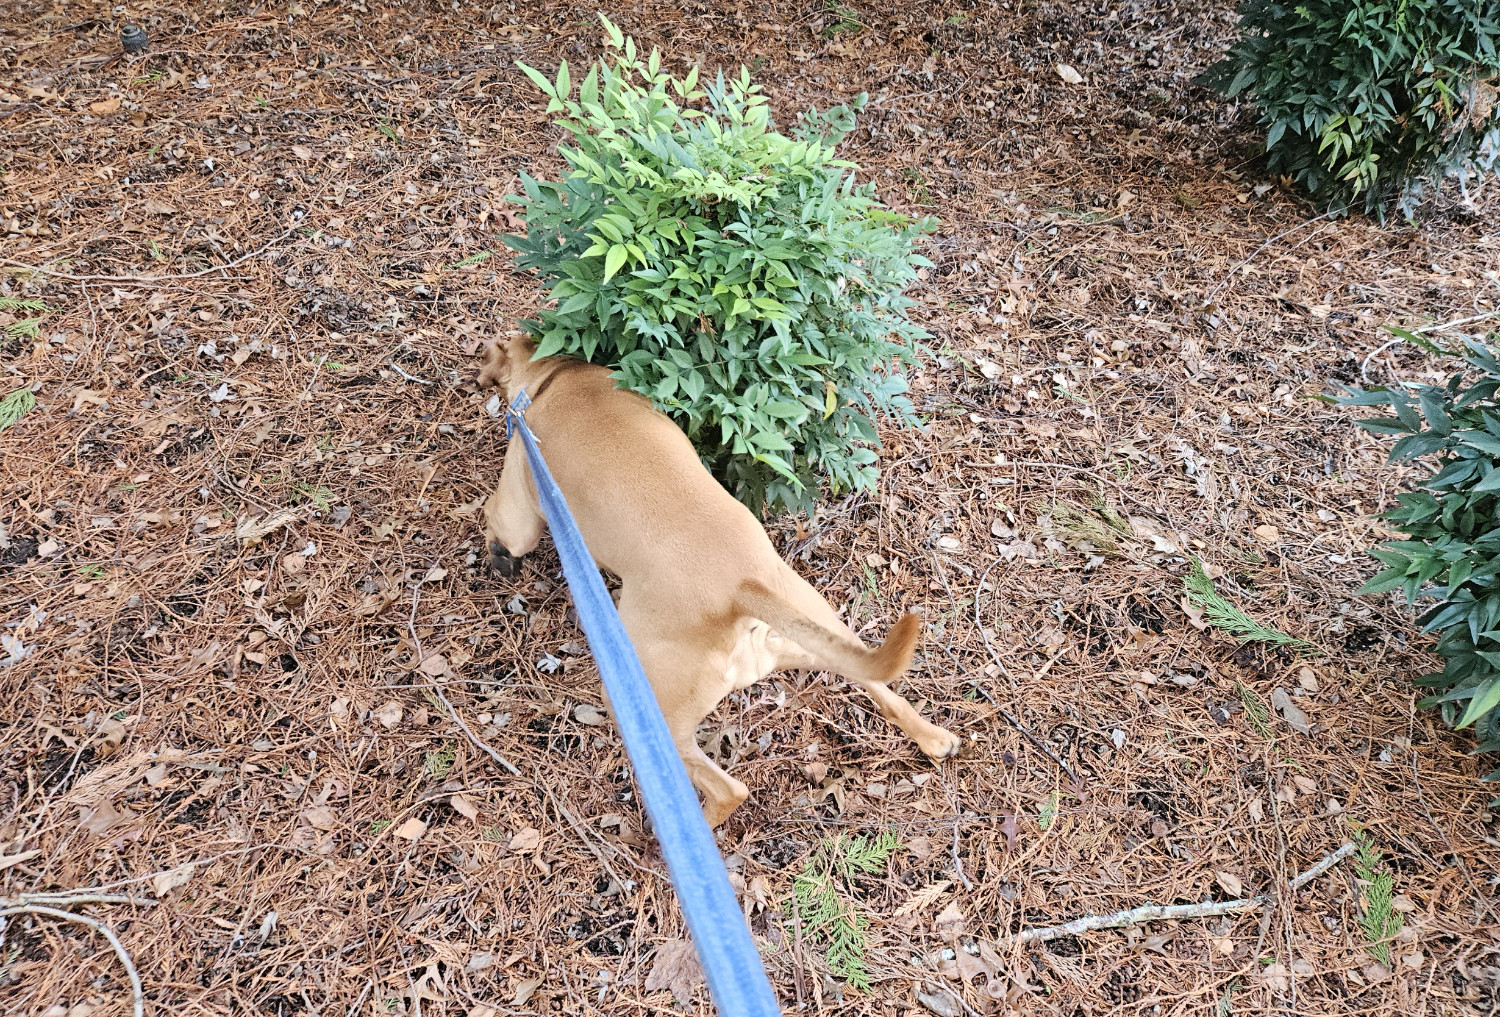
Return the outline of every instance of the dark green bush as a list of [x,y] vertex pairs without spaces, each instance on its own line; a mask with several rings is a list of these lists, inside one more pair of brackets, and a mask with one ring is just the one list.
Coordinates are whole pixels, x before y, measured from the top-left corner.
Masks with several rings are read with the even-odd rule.
[[1386,202],[1394,197],[1408,215],[1433,176],[1493,170],[1500,147],[1500,121],[1495,84],[1500,77],[1500,5],[1493,0],[1308,0],[1299,4],[1251,0],[1240,7],[1240,41],[1203,78],[1227,96],[1249,93],[1262,110],[1269,168],[1296,180],[1321,202],[1338,209],[1362,201],[1366,212],[1383,213]]
[[914,362],[926,333],[907,320],[903,288],[926,261],[912,249],[931,221],[915,222],[883,208],[870,185],[856,186],[853,163],[835,159],[834,146],[853,126],[853,109],[808,113],[791,137],[775,132],[764,98],[747,73],[698,88],[696,68],[680,80],[663,71],[656,51],[646,58],[606,20],[614,58],[600,61],[576,87],[564,62],[554,81],[523,65],[574,140],[560,149],[573,171],[556,183],[522,177],[527,236],[512,238],[519,268],[536,270],[556,303],[525,323],[544,354],[567,354],[611,366],[620,385],[643,394],[680,423],[716,475],[751,508],[807,509],[821,490],[839,492],[873,486],[877,416],[915,424],[902,369]]
[[[1396,416],[1361,420],[1358,425],[1376,434],[1401,435],[1390,453],[1392,462],[1434,456],[1438,468],[1381,517],[1408,538],[1385,543],[1369,552],[1386,567],[1359,590],[1367,595],[1401,589],[1408,603],[1432,602],[1418,618],[1424,632],[1438,632],[1437,652],[1447,660],[1443,671],[1417,677],[1416,684],[1436,691],[1421,704],[1440,708],[1446,721],[1459,727],[1476,724],[1482,752],[1500,750],[1500,561],[1500,359],[1494,346],[1468,339],[1460,352],[1465,365],[1444,384],[1387,389],[1353,390],[1339,402],[1349,405],[1393,407]],[[1444,352],[1412,333],[1397,333],[1437,354]],[[1499,769],[1486,779],[1500,779]]]

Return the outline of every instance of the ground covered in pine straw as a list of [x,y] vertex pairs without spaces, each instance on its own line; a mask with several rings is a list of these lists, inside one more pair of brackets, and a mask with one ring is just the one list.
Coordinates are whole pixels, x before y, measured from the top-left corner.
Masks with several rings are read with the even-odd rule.
[[[1474,1014],[1500,1004],[1494,822],[1471,741],[1414,706],[1410,679],[1434,665],[1404,610],[1351,592],[1374,568],[1360,552],[1383,534],[1371,519],[1408,479],[1341,411],[1315,399],[1349,382],[1434,378],[1443,366],[1388,338],[1383,323],[1473,334],[1496,305],[1500,206],[1445,197],[1416,224],[1322,219],[1259,168],[1253,116],[1191,83],[1228,42],[1227,4],[1052,2],[823,5],[621,3],[607,13],[679,68],[754,66],[784,124],[804,105],[872,95],[847,151],[893,206],[941,217],[918,309],[936,354],[913,381],[928,428],[885,435],[880,488],[771,525],[778,547],[872,640],[908,606],[927,613],[927,636],[904,693],[967,741],[962,757],[935,768],[850,689],[821,675],[777,677],[726,701],[703,737],[753,795],[723,830],[722,847],[784,1006],[823,1014]],[[559,170],[543,102],[512,63],[584,65],[602,43],[591,6],[288,2],[131,6],[153,38],[147,54],[123,57],[106,4],[11,2],[0,6],[0,198],[1,392],[34,389],[36,407],[1,434],[0,898],[86,889],[126,900],[51,899],[114,930],[138,969],[150,1014],[633,1014],[712,1011],[682,946],[683,926],[550,550],[506,582],[483,570],[475,509],[497,478],[504,437],[473,386],[478,348],[536,300],[498,240],[518,222],[501,201],[520,169]],[[129,1014],[127,974],[99,931],[30,911],[9,916],[0,953],[0,1007],[10,1014]],[[1022,943],[1022,931],[1148,904],[1193,904],[1265,894],[1267,907]],[[1317,650],[1238,647],[1184,591],[1196,555],[1231,605]],[[808,906],[842,915],[863,968],[834,965]],[[1275,892],[1356,835],[1366,843],[1291,894]]]

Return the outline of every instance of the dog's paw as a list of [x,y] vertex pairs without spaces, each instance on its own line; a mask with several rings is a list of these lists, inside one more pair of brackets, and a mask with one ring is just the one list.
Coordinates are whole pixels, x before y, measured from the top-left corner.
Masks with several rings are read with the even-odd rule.
[[498,541],[492,541],[489,545],[491,569],[496,575],[507,578],[515,577],[521,571],[521,562],[519,558],[511,555]]
[[960,737],[944,729],[935,727],[933,731],[919,743],[919,747],[926,755],[935,760],[941,760],[958,754],[962,746],[962,741]]

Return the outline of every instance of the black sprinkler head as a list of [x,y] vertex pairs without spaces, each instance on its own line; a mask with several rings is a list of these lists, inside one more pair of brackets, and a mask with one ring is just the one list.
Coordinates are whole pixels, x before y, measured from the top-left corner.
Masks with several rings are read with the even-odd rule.
[[132,24],[127,24],[120,30],[120,40],[122,47],[126,53],[134,54],[144,51],[149,43],[149,37],[142,27]]

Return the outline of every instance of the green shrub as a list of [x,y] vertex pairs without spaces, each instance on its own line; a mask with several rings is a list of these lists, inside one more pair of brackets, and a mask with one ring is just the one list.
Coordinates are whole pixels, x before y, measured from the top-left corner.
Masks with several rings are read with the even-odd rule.
[[[1465,339],[1464,369],[1452,375],[1445,386],[1429,385],[1392,389],[1353,390],[1339,401],[1345,405],[1392,406],[1396,416],[1361,420],[1358,425],[1376,434],[1401,435],[1389,456],[1394,463],[1433,455],[1438,468],[1381,517],[1408,539],[1387,542],[1369,552],[1386,567],[1361,588],[1362,595],[1401,589],[1408,603],[1434,601],[1418,618],[1424,632],[1438,632],[1437,652],[1447,660],[1443,671],[1418,677],[1415,684],[1436,690],[1421,705],[1439,707],[1446,721],[1459,727],[1476,724],[1482,752],[1500,750],[1500,554],[1500,362],[1492,345]],[[1444,352],[1422,338],[1400,331],[1396,334],[1437,354]],[[1499,769],[1485,779],[1500,779]]]
[[834,493],[873,486],[877,415],[914,425],[902,370],[914,362],[926,333],[907,320],[903,288],[926,262],[912,247],[932,221],[914,221],[883,208],[870,185],[856,186],[854,164],[834,158],[834,147],[853,126],[854,109],[808,112],[790,138],[774,131],[765,99],[746,71],[698,89],[696,68],[680,80],[662,70],[657,52],[642,60],[633,43],[605,20],[614,58],[598,62],[575,88],[565,62],[553,82],[522,64],[574,140],[559,150],[573,170],[559,183],[522,178],[527,236],[511,238],[519,268],[536,270],[555,303],[524,324],[539,344],[538,355],[565,354],[612,366],[618,384],[647,396],[682,426],[716,476],[751,508],[808,509],[822,488]]
[[1386,200],[1397,197],[1406,215],[1424,194],[1426,178],[1443,173],[1493,169],[1500,150],[1500,121],[1495,84],[1500,74],[1500,7],[1491,0],[1308,0],[1299,4],[1252,0],[1240,6],[1240,40],[1203,79],[1229,97],[1249,92],[1261,108],[1270,170],[1293,177],[1318,200],[1336,209],[1363,200],[1365,211],[1382,213]]

